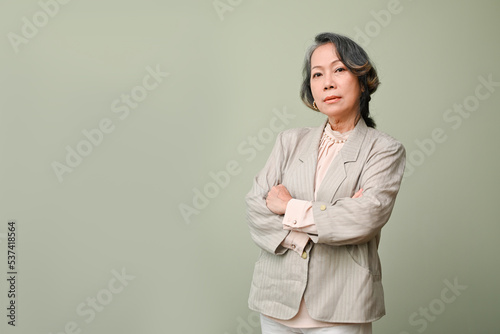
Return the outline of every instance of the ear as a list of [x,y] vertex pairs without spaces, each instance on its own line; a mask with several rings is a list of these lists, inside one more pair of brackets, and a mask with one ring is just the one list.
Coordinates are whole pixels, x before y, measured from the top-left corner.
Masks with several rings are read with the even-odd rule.
[[357,82],[359,82],[359,84],[361,92],[362,94],[365,90],[365,88],[361,79]]

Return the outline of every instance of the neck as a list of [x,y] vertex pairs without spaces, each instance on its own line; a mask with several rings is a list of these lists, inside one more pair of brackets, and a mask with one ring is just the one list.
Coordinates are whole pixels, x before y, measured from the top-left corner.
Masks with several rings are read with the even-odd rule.
[[342,133],[352,130],[356,125],[361,116],[359,115],[361,114],[357,114],[352,117],[345,119],[341,119],[337,118],[329,117],[329,122],[332,129],[333,130]]

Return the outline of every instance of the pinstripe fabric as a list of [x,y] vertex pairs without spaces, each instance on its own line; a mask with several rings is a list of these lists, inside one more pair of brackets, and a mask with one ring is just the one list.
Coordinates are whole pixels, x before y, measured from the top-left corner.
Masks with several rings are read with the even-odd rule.
[[[327,118],[321,126],[290,129],[281,132],[264,167],[254,179],[252,188],[245,197],[247,205],[247,219],[252,239],[261,249],[261,253],[255,265],[249,299],[249,308],[278,319],[289,319],[297,313],[303,295],[310,315],[315,319],[327,322],[351,323],[370,322],[376,320],[385,314],[380,262],[377,252],[381,229],[390,217],[403,175],[405,160],[405,151],[403,145],[388,135],[368,127],[361,118],[341,150],[332,162],[317,192],[316,201],[313,201],[314,181],[319,144]],[[306,249],[309,256],[305,259],[279,245],[289,232],[282,228],[283,216],[272,213],[266,206],[265,198],[271,187],[281,183],[288,189],[293,198],[312,201],[314,219],[318,232]],[[350,198],[360,188],[364,189],[362,197],[355,199]]]

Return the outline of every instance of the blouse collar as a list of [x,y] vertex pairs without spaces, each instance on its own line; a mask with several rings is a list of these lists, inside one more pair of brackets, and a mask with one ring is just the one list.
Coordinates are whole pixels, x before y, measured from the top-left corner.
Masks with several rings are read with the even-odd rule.
[[346,141],[348,137],[352,132],[355,129],[352,129],[346,132],[342,133],[339,132],[332,129],[330,123],[326,121],[326,125],[324,131],[324,136],[328,139],[333,142],[342,142]]

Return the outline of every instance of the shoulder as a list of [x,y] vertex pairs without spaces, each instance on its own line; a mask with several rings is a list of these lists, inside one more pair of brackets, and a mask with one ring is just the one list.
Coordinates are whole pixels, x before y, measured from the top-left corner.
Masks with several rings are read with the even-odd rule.
[[299,128],[294,128],[288,129],[281,131],[279,135],[281,135],[284,141],[285,140],[290,139],[303,138],[307,135],[318,129],[318,127],[301,127]]
[[320,131],[319,127],[302,127],[298,128],[294,128],[288,129],[281,131],[278,135],[277,140],[285,150],[288,148],[294,150],[299,149],[303,146],[309,146],[312,142],[312,137]]
[[404,145],[398,140],[392,136],[386,133],[371,127],[367,127],[366,137],[367,143],[370,143],[373,148],[384,149],[390,149],[398,151],[405,151]]

